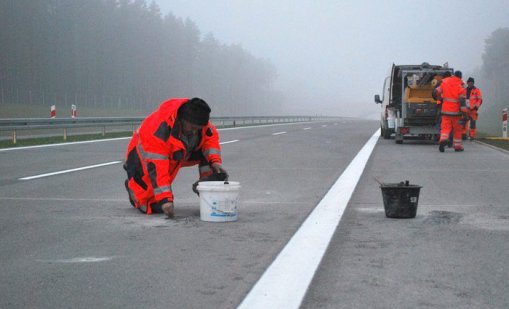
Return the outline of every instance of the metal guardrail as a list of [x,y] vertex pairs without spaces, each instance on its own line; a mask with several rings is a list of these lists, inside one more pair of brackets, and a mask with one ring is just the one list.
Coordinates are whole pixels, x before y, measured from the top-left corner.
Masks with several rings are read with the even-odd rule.
[[[132,131],[142,122],[145,117],[83,117],[79,118],[22,118],[0,119],[0,131],[8,131],[12,132],[12,140],[14,144],[17,142],[17,131],[35,130],[36,131],[50,129],[63,129],[63,139],[67,140],[68,129],[77,128],[91,128],[98,127],[102,128],[102,135],[105,136],[107,127],[123,126],[130,126]],[[242,116],[237,117],[211,117],[211,121],[218,127],[246,125],[253,124],[262,124],[285,123],[296,122],[317,121],[327,119],[336,118],[337,117],[317,116]]]

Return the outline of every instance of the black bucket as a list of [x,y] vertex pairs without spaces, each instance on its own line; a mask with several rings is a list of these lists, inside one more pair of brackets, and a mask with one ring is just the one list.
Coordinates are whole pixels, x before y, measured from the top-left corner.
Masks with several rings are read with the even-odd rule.
[[415,218],[416,214],[420,190],[423,186],[415,185],[410,185],[408,181],[404,182],[389,184],[381,184],[380,188],[382,189],[383,200],[386,217],[393,218]]

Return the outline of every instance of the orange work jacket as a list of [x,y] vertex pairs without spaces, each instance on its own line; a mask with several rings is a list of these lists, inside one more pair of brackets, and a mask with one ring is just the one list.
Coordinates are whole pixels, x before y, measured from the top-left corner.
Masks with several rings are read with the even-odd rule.
[[479,109],[482,104],[483,100],[482,98],[482,94],[480,89],[474,86],[473,86],[468,95],[468,90],[467,93],[467,99],[469,99],[470,103],[470,109]]
[[442,104],[442,108],[441,112],[443,115],[458,116],[462,114],[462,106],[460,106],[460,99],[465,98],[466,94],[463,81],[459,78],[455,76],[444,78],[441,84],[437,89],[437,92],[441,98]]
[[[182,139],[180,139],[178,134],[179,130],[176,126],[178,108],[188,101],[187,97],[167,100],[160,105],[158,109],[147,117],[133,135],[126,156],[129,161],[129,155],[135,150],[140,159],[144,175],[149,175],[150,183],[145,184],[153,189],[153,196],[146,196],[142,199],[153,199],[157,202],[167,199],[169,201],[173,201],[173,197],[171,185],[179,170],[191,156],[195,152],[200,152],[210,165],[214,163],[222,163],[218,132],[215,126],[209,121],[207,125],[199,132],[200,140],[197,146],[192,149],[187,149]],[[147,193],[152,190],[145,190]]]

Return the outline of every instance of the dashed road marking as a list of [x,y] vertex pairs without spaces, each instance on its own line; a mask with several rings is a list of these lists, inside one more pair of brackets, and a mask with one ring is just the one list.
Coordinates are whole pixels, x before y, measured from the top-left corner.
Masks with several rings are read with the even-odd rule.
[[278,135],[285,134],[288,132],[283,131],[281,132],[272,133],[272,135],[275,135],[273,136]]
[[67,173],[89,169],[105,166],[121,163],[123,161],[111,161],[113,162],[108,162],[94,165],[86,166],[78,168],[71,169],[54,172],[43,174],[33,176],[29,176],[17,179],[20,180],[30,180],[35,179],[52,176],[55,175]]

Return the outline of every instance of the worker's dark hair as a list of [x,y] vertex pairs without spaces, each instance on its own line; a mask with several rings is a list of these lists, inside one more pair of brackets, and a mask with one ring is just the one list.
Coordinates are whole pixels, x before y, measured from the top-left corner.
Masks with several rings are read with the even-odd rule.
[[454,72],[454,75],[459,78],[462,78],[462,72],[458,70]]
[[469,77],[467,81],[467,83],[470,82],[475,83],[474,78],[473,77]]
[[208,104],[203,100],[199,98],[192,98],[182,105],[179,109],[177,114],[177,118],[181,119],[186,120],[192,123],[200,126],[204,126],[208,124],[210,114],[211,110]]

